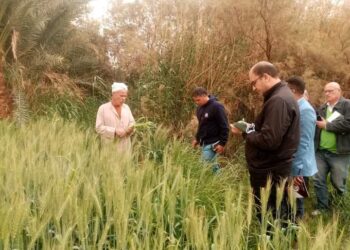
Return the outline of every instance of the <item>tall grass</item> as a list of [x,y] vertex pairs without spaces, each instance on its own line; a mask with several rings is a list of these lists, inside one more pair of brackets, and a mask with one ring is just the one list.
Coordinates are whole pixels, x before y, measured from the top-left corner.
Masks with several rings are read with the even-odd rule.
[[135,113],[139,112],[139,116],[153,117],[151,118],[158,123],[162,123],[173,127],[178,130],[181,126],[181,125],[189,120],[195,108],[190,94],[191,90],[186,85],[185,76],[180,72],[179,65],[173,65],[169,63],[160,63],[158,68],[155,70],[148,68],[142,75],[135,85],[135,89],[130,96],[130,102],[132,102],[136,108]]
[[42,116],[51,118],[56,116],[60,117],[66,121],[78,122],[80,126],[86,129],[94,127],[96,118],[96,114],[99,106],[103,103],[109,101],[97,95],[93,96],[85,97],[80,99],[73,95],[69,96],[68,94],[62,95],[54,93],[49,93],[43,94],[38,94],[35,99],[31,101],[31,109],[34,110],[33,115],[35,119],[42,117]]
[[[226,168],[218,175],[213,175],[210,168],[198,161],[198,155],[186,145],[170,137],[167,130],[160,128],[134,142],[134,155],[130,157],[118,155],[112,145],[103,148],[94,132],[82,131],[76,124],[55,117],[32,122],[26,127],[18,127],[6,122],[0,122],[1,143],[0,154],[0,249],[7,249],[252,249],[285,249],[293,246],[293,238],[288,234],[283,234],[277,226],[274,230],[275,236],[270,242],[259,236],[261,232],[260,226],[254,218],[253,200],[243,176],[236,174],[243,171]],[[316,231],[303,224],[298,234],[298,249],[344,249],[342,229],[338,225],[338,218],[334,217],[333,222],[320,224]],[[162,152],[155,159],[150,152]]]

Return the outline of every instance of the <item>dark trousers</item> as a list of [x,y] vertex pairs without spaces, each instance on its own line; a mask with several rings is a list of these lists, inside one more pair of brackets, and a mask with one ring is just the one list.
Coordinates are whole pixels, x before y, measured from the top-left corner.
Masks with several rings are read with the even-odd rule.
[[265,188],[269,178],[271,179],[271,191],[268,200],[267,205],[267,209],[271,211],[274,219],[278,219],[287,220],[289,216],[288,211],[288,199],[287,190],[286,186],[288,185],[288,180],[283,188],[283,195],[281,203],[278,211],[276,206],[277,194],[277,189],[284,181],[289,179],[290,173],[290,167],[285,168],[280,168],[261,173],[250,172],[250,181],[254,196],[256,208],[257,216],[258,220],[262,223],[261,202],[261,188]]
[[[296,201],[296,209],[297,207],[296,211],[295,220],[299,220],[303,218],[304,214],[304,198],[297,198]],[[307,188],[309,188],[309,178],[304,176],[303,178]]]

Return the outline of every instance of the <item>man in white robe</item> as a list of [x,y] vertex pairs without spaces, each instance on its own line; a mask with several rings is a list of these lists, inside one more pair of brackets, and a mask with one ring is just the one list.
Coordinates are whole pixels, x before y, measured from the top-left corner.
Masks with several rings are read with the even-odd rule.
[[98,134],[100,134],[101,138],[104,143],[112,142],[116,142],[118,152],[131,152],[131,143],[130,136],[134,129],[135,120],[128,105],[124,103],[128,94],[128,88],[126,84],[114,82],[112,86],[112,94],[111,101],[100,106],[97,113],[96,124],[96,130]]

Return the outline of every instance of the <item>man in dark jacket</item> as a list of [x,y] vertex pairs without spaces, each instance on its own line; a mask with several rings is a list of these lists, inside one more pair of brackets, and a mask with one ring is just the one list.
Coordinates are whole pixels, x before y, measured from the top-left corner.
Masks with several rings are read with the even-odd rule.
[[203,160],[213,163],[213,172],[217,172],[219,170],[219,166],[217,162],[217,154],[223,154],[225,145],[228,139],[229,128],[228,127],[228,122],[224,107],[214,98],[209,96],[207,92],[204,88],[199,87],[195,88],[192,94],[192,98],[198,107],[196,113],[198,121],[198,129],[195,138],[192,142],[192,146],[195,147],[199,144],[202,148],[202,156]]
[[324,86],[324,92],[327,104],[322,105],[318,111],[322,118],[316,122],[317,126],[315,139],[316,157],[318,172],[314,178],[314,183],[317,200],[317,210],[313,211],[312,215],[317,215],[321,213],[321,210],[327,210],[329,207],[328,200],[327,177],[330,172],[331,182],[338,195],[342,195],[346,190],[346,183],[350,161],[350,101],[342,97],[341,89],[338,83],[334,82],[330,82]]
[[[294,98],[292,93],[286,84],[279,79],[277,68],[271,63],[262,61],[253,66],[248,74],[252,88],[264,97],[264,103],[262,111],[257,117],[255,121],[255,131],[243,132],[243,135],[246,140],[246,146],[245,150],[246,158],[250,175],[250,180],[255,198],[255,202],[257,206],[257,216],[261,222],[261,198],[260,189],[267,186],[268,179],[271,178],[271,190],[267,205],[272,211],[274,218],[281,216],[286,218],[287,214],[283,209],[287,207],[285,188],[282,186],[283,193],[281,214],[276,214],[277,187],[286,181],[291,172],[291,168],[293,157],[298,147],[300,135],[300,130],[299,121],[300,117],[298,105]],[[241,134],[242,131],[232,125],[231,131],[235,134]]]

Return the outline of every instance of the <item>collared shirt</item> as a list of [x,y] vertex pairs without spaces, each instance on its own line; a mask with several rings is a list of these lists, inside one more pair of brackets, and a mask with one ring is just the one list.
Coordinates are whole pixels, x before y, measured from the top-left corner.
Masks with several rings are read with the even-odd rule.
[[[96,122],[96,129],[97,133],[101,135],[102,140],[106,142],[112,142],[115,138],[115,133],[121,133],[125,132],[128,128],[134,126],[135,122],[134,118],[128,105],[123,104],[121,108],[121,117],[117,112],[111,102],[109,102],[100,106],[97,113]],[[126,136],[122,138],[116,138],[118,142],[117,144],[119,149],[128,149],[131,145],[130,136]]]
[[328,102],[326,103],[327,107],[331,113],[332,111],[333,113],[333,108],[335,107],[338,102],[338,101],[333,104],[335,105],[332,105]]
[[[331,122],[327,122],[326,129],[327,131],[335,133],[336,135],[337,154],[348,155],[350,154],[350,100],[341,97],[337,103],[334,107],[333,111],[336,111],[342,115]],[[320,149],[320,136],[321,130],[325,130],[317,127],[316,129],[315,144],[318,150]],[[327,105],[323,104],[319,109],[319,114],[323,117],[327,117]]]
[[[321,130],[320,139],[320,148],[323,149],[327,150],[333,153],[335,153],[337,152],[337,148],[336,135],[334,132],[328,131],[324,129]],[[326,119],[327,119],[331,116],[333,112],[333,108],[330,106],[328,106],[326,112]]]

